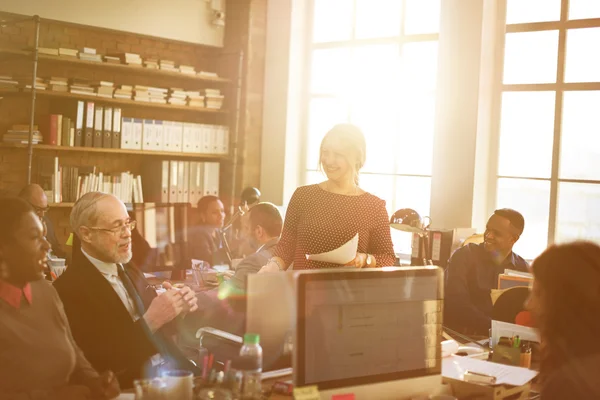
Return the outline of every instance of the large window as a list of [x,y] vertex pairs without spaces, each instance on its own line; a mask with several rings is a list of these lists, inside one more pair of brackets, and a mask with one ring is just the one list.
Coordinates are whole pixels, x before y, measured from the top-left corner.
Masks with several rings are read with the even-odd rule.
[[500,12],[506,16],[506,33],[504,37],[503,72],[500,97],[498,163],[496,193],[496,207],[513,207],[524,214],[526,221],[525,233],[514,249],[526,258],[534,258],[551,243],[582,239],[600,241],[600,50],[600,0],[507,0],[500,3]]
[[[317,170],[319,159],[319,145],[324,134],[336,123],[351,122],[363,129],[367,142],[367,160],[360,177],[360,186],[385,200],[390,214],[398,208],[415,208],[422,216],[429,215],[437,62],[440,0],[313,0],[307,114],[308,118],[306,148],[306,184],[316,183],[325,179]],[[393,232],[397,252],[410,253],[410,235]]]

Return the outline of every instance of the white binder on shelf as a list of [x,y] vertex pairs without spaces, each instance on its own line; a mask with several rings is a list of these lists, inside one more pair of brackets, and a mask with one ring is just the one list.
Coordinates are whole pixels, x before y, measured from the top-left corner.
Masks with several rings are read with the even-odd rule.
[[165,150],[164,141],[164,121],[160,120],[154,120],[154,150],[159,151],[163,151]]
[[133,118],[122,117],[121,134],[121,149],[133,149]]
[[143,120],[134,118],[133,123],[133,136],[132,140],[133,144],[133,149],[140,150],[142,149],[143,131]]
[[184,178],[185,180],[184,172],[184,168],[185,162],[183,161],[177,161],[176,163],[178,164],[177,169],[177,183],[178,181],[177,188],[177,198],[176,203],[180,203],[184,202]]
[[169,161],[169,194],[168,203],[177,203],[178,185],[178,161]]
[[183,122],[177,122],[171,121],[170,134],[170,141],[171,151],[178,152],[183,152]]
[[182,148],[184,153],[192,153],[195,151],[194,146],[195,128],[195,124],[191,123],[183,123],[183,135]]
[[220,164],[217,162],[204,162],[204,179],[203,183],[204,187],[204,195],[210,195],[219,196],[219,172]]
[[154,120],[144,119],[142,125],[142,150],[154,150],[154,141],[155,143],[154,136],[155,138],[154,129]]

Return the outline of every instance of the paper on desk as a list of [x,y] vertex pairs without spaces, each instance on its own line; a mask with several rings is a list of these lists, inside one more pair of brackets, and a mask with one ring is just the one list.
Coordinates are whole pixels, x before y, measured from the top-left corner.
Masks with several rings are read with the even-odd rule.
[[353,238],[338,248],[328,252],[316,254],[306,254],[306,259],[309,260],[325,262],[336,264],[343,265],[351,261],[356,257],[358,245],[358,239],[359,237],[358,232]]
[[509,338],[518,335],[521,340],[524,340],[536,342],[540,342],[539,334],[534,328],[498,321],[493,320],[491,325],[492,329],[492,348],[497,344],[500,338],[504,336]]
[[469,371],[496,377],[496,384],[506,384],[516,386],[520,386],[524,385],[530,381],[537,375],[537,371],[530,370],[525,368],[506,365],[466,357],[454,356],[442,359],[442,376],[448,378],[459,380],[463,380],[463,376],[466,371]]
[[135,398],[135,394],[131,393],[122,393],[114,400],[134,400]]

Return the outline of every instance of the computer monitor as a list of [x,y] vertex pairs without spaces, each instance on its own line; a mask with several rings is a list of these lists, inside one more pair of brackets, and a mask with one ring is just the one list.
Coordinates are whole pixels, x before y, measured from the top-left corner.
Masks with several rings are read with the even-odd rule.
[[403,399],[430,393],[441,385],[441,353],[443,290],[443,271],[437,267],[408,267],[400,268],[389,267],[380,269],[307,271],[297,275],[297,324],[295,332],[294,371],[294,387],[317,385],[322,399],[328,399],[337,394],[353,393],[356,399]]
[[247,287],[247,299],[246,332],[256,333],[260,334],[260,344],[263,349],[263,372],[267,372],[291,367],[292,357],[292,349],[293,331],[296,325],[295,308],[294,273],[290,272],[279,272],[281,273],[253,274],[248,276]]

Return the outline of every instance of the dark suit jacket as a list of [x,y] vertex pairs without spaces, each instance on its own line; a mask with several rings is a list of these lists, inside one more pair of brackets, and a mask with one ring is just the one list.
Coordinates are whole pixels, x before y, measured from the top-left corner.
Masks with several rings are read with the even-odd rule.
[[[135,322],[108,281],[82,253],[74,252],[73,263],[54,284],[63,304],[75,339],[89,361],[97,371],[111,370],[116,373],[122,388],[131,387],[133,379],[137,379],[143,375],[143,367],[153,355],[159,352],[151,339],[144,321],[142,318]],[[130,265],[125,265],[125,270],[135,286],[146,308],[156,295],[154,288],[148,284],[141,271]]]

